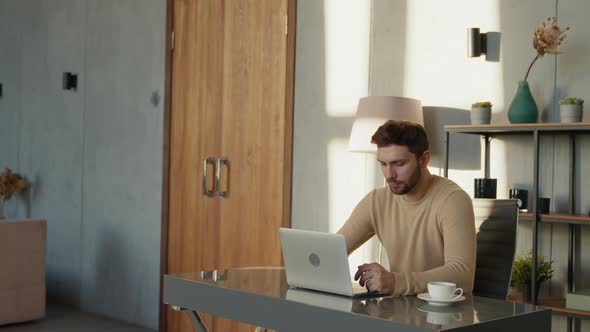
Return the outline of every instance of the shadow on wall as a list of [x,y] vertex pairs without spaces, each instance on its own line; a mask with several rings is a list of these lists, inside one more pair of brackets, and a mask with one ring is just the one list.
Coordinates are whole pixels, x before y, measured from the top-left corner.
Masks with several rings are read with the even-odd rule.
[[[466,125],[470,124],[470,112],[462,109],[432,106],[423,106],[424,124],[429,137],[431,147],[432,157],[431,161],[429,165],[433,167],[444,168],[445,140],[444,125]],[[481,148],[479,135],[450,134],[449,151],[449,169],[462,170],[477,170],[481,169]],[[472,153],[464,153],[469,150]]]
[[[75,307],[76,308],[80,308],[80,290],[77,286],[80,282],[78,273],[72,273],[73,271],[66,269],[63,265],[55,264],[48,261],[46,265],[46,282],[47,302]],[[76,288],[71,286],[76,285]]]
[[[127,247],[125,243],[125,239],[120,235],[124,233],[111,228],[113,226],[104,226],[103,230],[96,230],[97,234],[95,252],[88,252],[86,256],[95,254],[95,262],[94,269],[86,271],[93,274],[84,276],[84,281],[86,284],[83,290],[85,294],[83,301],[85,309],[90,309],[90,311],[104,314],[108,312],[114,316],[123,319],[128,316],[125,312],[135,309],[123,307],[130,302],[123,297],[129,297],[134,289],[138,288],[130,284],[129,269],[131,266],[127,256]],[[143,265],[139,262],[133,262],[133,266],[139,267]],[[92,266],[92,264],[86,263],[86,266]],[[121,225],[125,222],[121,220]],[[136,298],[139,299],[138,293]]]

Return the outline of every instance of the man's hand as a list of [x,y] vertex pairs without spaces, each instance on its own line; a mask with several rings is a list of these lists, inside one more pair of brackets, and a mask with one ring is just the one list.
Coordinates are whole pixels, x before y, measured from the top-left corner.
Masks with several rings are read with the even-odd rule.
[[359,284],[367,288],[371,292],[377,292],[385,294],[393,294],[395,287],[395,279],[394,274],[386,270],[384,267],[377,263],[373,263],[369,264],[364,264],[359,266],[354,278],[355,280],[359,280]]

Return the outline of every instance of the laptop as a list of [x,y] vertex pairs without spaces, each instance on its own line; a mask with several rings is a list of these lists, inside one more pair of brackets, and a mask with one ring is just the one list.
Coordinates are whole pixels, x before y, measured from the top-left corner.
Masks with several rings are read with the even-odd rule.
[[288,286],[342,295],[352,297],[361,297],[382,296],[382,293],[368,292],[366,288],[351,280],[348,258],[344,236],[340,234],[327,233],[285,228],[280,228],[280,236]]

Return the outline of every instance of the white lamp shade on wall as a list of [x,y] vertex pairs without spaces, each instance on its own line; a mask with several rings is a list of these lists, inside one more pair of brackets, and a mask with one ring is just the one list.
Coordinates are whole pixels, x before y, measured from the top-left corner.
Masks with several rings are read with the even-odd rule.
[[419,100],[409,98],[388,96],[368,96],[360,99],[357,111],[350,135],[349,147],[349,151],[354,152],[368,152],[375,153],[377,149],[376,145],[371,143],[371,138],[377,129],[388,120],[403,120],[415,122],[424,125],[422,105]]

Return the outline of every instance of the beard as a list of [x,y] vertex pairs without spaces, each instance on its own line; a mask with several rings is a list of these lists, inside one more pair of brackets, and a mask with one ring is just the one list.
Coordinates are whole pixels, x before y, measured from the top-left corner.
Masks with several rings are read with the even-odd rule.
[[[410,177],[407,182],[399,182],[392,178],[387,179],[388,186],[390,190],[393,194],[400,195],[404,195],[411,191],[417,184],[419,180],[421,175],[421,171],[418,165],[415,170]],[[397,184],[402,186],[394,189],[390,184]]]

